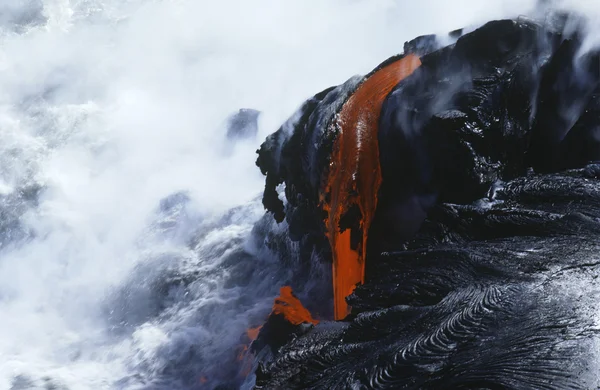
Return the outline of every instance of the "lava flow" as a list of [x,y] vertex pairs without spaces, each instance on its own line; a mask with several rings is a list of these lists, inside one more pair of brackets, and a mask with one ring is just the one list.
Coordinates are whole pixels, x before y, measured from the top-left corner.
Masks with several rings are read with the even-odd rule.
[[273,307],[272,314],[280,314],[284,316],[287,321],[294,325],[299,325],[303,323],[311,323],[315,325],[318,324],[319,320],[314,319],[309,311],[305,308],[297,297],[293,295],[292,288],[289,286],[285,286],[280,288],[280,296],[276,298]]
[[[410,54],[401,59],[385,66],[374,73],[363,82],[343,106],[336,124],[339,128],[339,134],[334,145],[326,185],[321,197],[324,210],[328,212],[328,217],[325,222],[327,234],[333,252],[333,270],[334,316],[336,320],[343,319],[350,312],[345,298],[351,294],[357,284],[364,283],[365,255],[368,231],[377,206],[377,196],[382,179],[379,161],[378,122],[382,105],[385,98],[400,81],[411,74],[421,63],[417,56]],[[360,212],[359,226],[340,230],[340,219],[356,206]],[[352,237],[358,237],[358,243],[353,246]]]
[[[281,286],[279,296],[275,298],[272,309],[271,316],[282,316],[285,321],[292,325],[296,326],[305,323],[310,323],[314,325],[318,324],[319,320],[313,318],[310,312],[303,306],[301,302],[294,294],[290,286]],[[249,328],[246,332],[246,336],[247,344],[242,345],[237,355],[237,359],[241,364],[240,373],[241,377],[245,377],[251,372],[253,361],[253,357],[250,346],[254,341],[258,339],[260,333],[265,326],[261,325],[253,328]]]

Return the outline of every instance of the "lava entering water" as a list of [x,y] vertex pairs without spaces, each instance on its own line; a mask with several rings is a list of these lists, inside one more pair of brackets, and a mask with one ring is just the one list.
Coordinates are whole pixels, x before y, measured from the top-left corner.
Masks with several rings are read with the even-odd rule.
[[[357,284],[364,282],[365,256],[368,231],[377,206],[377,195],[382,180],[379,161],[378,130],[378,119],[384,99],[400,81],[411,74],[421,63],[417,56],[410,54],[401,59],[385,66],[370,76],[347,101],[342,108],[337,121],[339,128],[339,135],[335,141],[326,185],[322,195],[323,207],[329,214],[325,223],[333,255],[333,271],[334,315],[336,320],[342,319],[350,312],[345,298],[350,295]],[[360,213],[360,226],[340,230],[340,220],[357,206]]]
[[292,288],[289,286],[285,286],[280,288],[280,296],[276,298],[273,307],[272,314],[281,314],[285,317],[287,321],[294,325],[299,325],[303,323],[319,324],[319,320],[314,319],[309,311],[305,308],[297,297],[293,295]]
[[[319,320],[313,318],[310,312],[304,307],[302,302],[294,295],[291,286],[284,286],[280,288],[280,294],[274,300],[271,316],[281,316],[290,324],[296,326],[305,323],[310,323],[314,325],[318,324]],[[258,339],[261,332],[264,328],[264,324],[256,327],[247,329],[246,334],[247,344],[241,346],[236,359],[242,364],[239,373],[240,376],[245,378],[252,371],[254,360],[254,355],[250,345]]]

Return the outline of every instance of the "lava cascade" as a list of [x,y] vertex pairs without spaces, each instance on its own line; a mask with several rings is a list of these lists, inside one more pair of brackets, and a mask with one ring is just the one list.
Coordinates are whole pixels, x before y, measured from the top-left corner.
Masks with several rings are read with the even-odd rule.
[[[377,206],[377,195],[382,179],[379,160],[378,131],[378,121],[384,99],[400,81],[411,74],[421,63],[416,55],[410,54],[378,70],[365,80],[343,106],[336,122],[339,132],[333,148],[329,170],[325,188],[321,195],[322,206],[328,214],[326,221],[326,233],[332,249],[333,261],[334,316],[336,320],[343,319],[350,312],[345,298],[352,293],[356,285],[364,283],[365,257],[368,231]],[[340,230],[340,220],[356,206],[360,212],[359,226]],[[353,237],[358,237],[358,245],[353,245]]]

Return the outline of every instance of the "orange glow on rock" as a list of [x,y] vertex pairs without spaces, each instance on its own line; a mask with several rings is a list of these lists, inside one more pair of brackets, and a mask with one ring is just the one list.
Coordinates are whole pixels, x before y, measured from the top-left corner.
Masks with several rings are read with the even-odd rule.
[[250,328],[246,331],[246,335],[248,340],[248,344],[246,345],[242,345],[239,352],[237,356],[237,360],[240,361],[244,361],[249,352],[249,345],[255,340],[256,340],[262,327],[262,325],[252,328]]
[[274,314],[280,314],[284,316],[287,321],[294,325],[299,325],[306,322],[307,323],[318,324],[318,320],[312,318],[311,313],[304,307],[299,299],[293,295],[292,288],[289,286],[280,287],[280,296],[275,299],[272,312]]
[[241,363],[240,376],[245,377],[251,372],[252,366],[253,356],[248,346],[255,340],[256,340],[262,327],[262,324],[261,326],[250,328],[246,331],[246,335],[248,340],[248,344],[239,346],[239,351],[236,360]]
[[248,345],[243,345],[237,357],[237,361],[241,363],[240,366],[239,375],[243,378],[247,377],[247,375],[251,372],[253,364],[254,356],[250,350]]
[[241,362],[242,361],[244,360],[249,350],[247,345],[242,345],[239,349],[236,360]]
[[[378,125],[383,100],[400,81],[411,74],[421,63],[417,56],[410,54],[403,58],[379,69],[364,81],[342,107],[337,120],[339,132],[333,148],[329,170],[325,188],[321,196],[321,203],[328,216],[325,221],[327,235],[332,249],[333,259],[334,319],[340,320],[346,317],[350,309],[345,300],[358,284],[364,283],[365,259],[367,236],[377,205],[377,198],[382,179],[379,160]],[[356,205],[361,212],[359,232],[360,239],[356,248],[351,247],[352,228],[340,233],[340,218]]]
[[[319,321],[313,318],[309,311],[303,306],[301,301],[294,295],[291,286],[285,286],[280,288],[280,295],[275,298],[272,310],[271,315],[283,315],[287,321],[294,325],[299,325],[303,323],[311,323],[316,325]],[[262,325],[256,327],[247,329],[246,334],[249,343],[239,346],[236,360],[241,363],[241,367],[239,373],[242,377],[246,377],[251,372],[253,365],[253,354],[249,347],[253,341],[257,339],[262,328]]]
[[262,325],[257,327],[248,329],[246,333],[249,340],[253,341],[256,340],[262,327]]

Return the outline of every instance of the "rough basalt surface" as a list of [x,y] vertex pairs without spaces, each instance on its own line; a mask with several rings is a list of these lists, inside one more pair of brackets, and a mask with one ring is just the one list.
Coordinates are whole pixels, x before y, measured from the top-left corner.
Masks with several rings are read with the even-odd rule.
[[[600,387],[600,313],[597,306],[600,296],[600,166],[594,162],[600,160],[600,55],[594,51],[581,52],[582,36],[576,29],[563,30],[565,16],[544,24],[521,20],[495,20],[470,33],[454,32],[456,43],[441,48],[430,35],[406,44],[404,51],[419,54],[422,65],[393,89],[384,102],[379,120],[379,142],[382,179],[376,215],[370,230],[365,282],[347,299],[352,311],[345,321],[321,321],[263,357],[256,372],[257,389],[299,388],[480,389],[590,389]],[[338,87],[328,89],[308,100],[295,116],[261,146],[257,163],[267,178],[263,202],[278,222],[286,218],[290,237],[308,254],[305,261],[331,261],[319,200],[335,136],[334,116],[363,79],[357,77]],[[277,185],[285,183],[285,203],[278,198]],[[323,297],[323,306],[331,303],[331,297]]]

